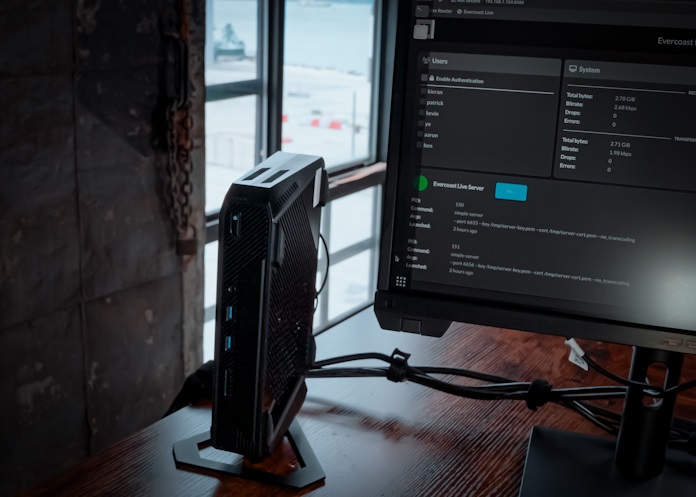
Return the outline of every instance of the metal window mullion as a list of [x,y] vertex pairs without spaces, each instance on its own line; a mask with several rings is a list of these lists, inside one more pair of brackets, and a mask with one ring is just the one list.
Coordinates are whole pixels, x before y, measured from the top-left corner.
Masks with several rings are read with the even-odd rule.
[[387,161],[392,92],[393,72],[389,69],[394,67],[394,54],[396,43],[397,16],[399,0],[382,0],[381,5],[380,34],[380,43],[379,47],[380,67],[377,96],[378,106],[376,126],[373,132],[376,140],[376,160],[381,161]]
[[[332,207],[331,203],[327,203],[323,209],[322,216],[322,227],[321,232],[326,244],[328,264],[324,270],[328,272],[328,276],[330,279],[330,268],[333,263],[329,254],[330,253],[331,229],[331,213]],[[319,326],[321,326],[328,321],[329,306],[330,283],[327,279],[327,283],[320,296],[318,311],[319,315]]]
[[219,217],[211,221],[206,222],[206,229],[205,244],[213,243],[218,241],[219,237]]
[[265,91],[267,87],[268,67],[267,61],[268,59],[268,32],[270,25],[268,21],[268,0],[258,0],[258,16],[257,21],[258,25],[257,38],[257,75],[261,83],[261,87],[256,108],[256,125],[255,156],[256,162],[260,163],[268,156],[267,151],[267,135],[266,116],[268,105],[268,96]]
[[263,73],[261,78],[265,86],[263,102],[260,114],[263,118],[263,130],[264,140],[259,159],[263,160],[275,152],[281,149],[283,88],[284,41],[285,23],[285,0],[260,0],[264,14],[264,44],[262,69]]
[[209,306],[204,309],[204,323],[215,320],[216,314],[216,304],[212,304],[214,305]]
[[338,175],[329,174],[329,191],[328,200],[331,202],[374,186],[382,185],[386,176],[386,164],[382,163],[376,163],[371,165],[356,169],[351,172]]
[[383,46],[384,36],[384,20],[387,0],[374,0],[373,5],[373,11],[374,15],[373,24],[373,35],[372,62],[370,70],[371,90],[371,100],[370,107],[371,111],[369,129],[370,129],[369,146],[369,161],[372,162],[385,159],[379,157],[378,147],[380,146],[380,103],[383,97],[382,92],[383,73],[387,72],[382,70],[383,66],[384,52]]
[[373,248],[375,242],[375,238],[367,238],[343,248],[330,255],[330,260],[331,266],[338,264],[358,255]]
[[316,326],[313,333],[315,337],[327,331],[331,328],[344,321],[354,316],[368,308],[372,305],[372,301],[366,301],[363,303],[358,305],[352,309],[336,317],[329,321],[324,322],[320,326]]
[[380,185],[374,189],[373,202],[372,238],[373,243],[371,248],[369,284],[368,291],[372,291],[376,290],[376,285],[378,269],[379,246],[380,234],[381,210],[381,199],[382,189]]

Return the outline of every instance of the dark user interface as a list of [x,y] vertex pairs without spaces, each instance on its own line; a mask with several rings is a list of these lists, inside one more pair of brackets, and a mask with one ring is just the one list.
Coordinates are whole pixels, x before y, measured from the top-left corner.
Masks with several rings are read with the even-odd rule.
[[593,8],[593,2],[570,2],[562,9],[545,2],[461,1],[415,1],[411,6],[408,55],[396,63],[406,63],[404,114],[401,122],[399,178],[390,282],[391,288],[499,300],[591,316],[696,331],[696,46],[696,30],[685,30],[684,25],[694,26],[694,12],[661,9],[658,2],[640,2],[641,9],[626,7],[632,2],[620,2],[625,12],[620,27],[610,1]]

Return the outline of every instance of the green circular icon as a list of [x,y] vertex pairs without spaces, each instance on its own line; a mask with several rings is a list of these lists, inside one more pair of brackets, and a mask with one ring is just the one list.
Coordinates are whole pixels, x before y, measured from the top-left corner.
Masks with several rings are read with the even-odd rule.
[[421,175],[421,176],[416,177],[414,180],[414,185],[415,189],[422,192],[422,191],[426,190],[429,185],[429,181],[426,177]]

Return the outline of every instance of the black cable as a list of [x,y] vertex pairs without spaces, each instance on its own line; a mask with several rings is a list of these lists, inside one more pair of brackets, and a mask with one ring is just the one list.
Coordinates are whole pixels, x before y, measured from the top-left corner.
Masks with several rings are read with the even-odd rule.
[[[453,395],[478,400],[526,400],[531,408],[540,406],[547,402],[552,402],[575,412],[599,428],[614,436],[618,435],[622,418],[620,414],[586,402],[588,400],[618,399],[625,398],[629,386],[650,387],[644,389],[647,395],[655,397],[696,387],[696,381],[689,382],[664,392],[655,391],[652,385],[626,381],[628,385],[621,381],[619,386],[602,386],[559,388],[553,389],[547,383],[540,380],[535,381],[546,385],[549,393],[539,404],[529,400],[533,383],[525,382],[516,382],[503,377],[461,369],[444,367],[415,367],[407,364],[408,355],[396,350],[393,356],[379,353],[365,353],[342,356],[315,362],[307,376],[315,378],[387,377],[395,381],[406,380]],[[696,429],[696,425],[684,420],[676,419],[671,431],[672,444],[688,445],[687,440]],[[490,385],[464,386],[451,383],[429,376],[433,374],[465,377],[490,383]],[[389,364],[391,368],[381,367],[326,368],[324,367],[359,360],[378,360]],[[398,372],[396,380],[391,375],[395,366]]]
[[659,391],[660,393],[664,392],[664,388],[658,386],[654,386],[647,383],[633,381],[619,376],[607,370],[594,361],[594,360],[586,354],[582,357],[590,367],[602,375],[620,384],[627,386],[639,388],[646,390],[652,390]]
[[325,251],[326,257],[326,265],[324,273],[324,277],[321,285],[319,289],[315,292],[314,307],[313,311],[315,314],[318,308],[319,300],[319,296],[325,287],[328,280],[328,275],[330,264],[330,257],[329,253],[328,246],[325,239],[321,233],[320,233],[319,237],[322,242]]
[[441,381],[426,375],[417,375],[407,378],[412,382],[435,389],[442,392],[462,397],[478,400],[503,400],[508,399],[512,400],[512,394],[505,393],[499,394],[486,391],[486,392],[479,391],[476,387],[465,387]]
[[622,415],[599,406],[592,404],[584,404],[583,402],[583,406],[589,410],[594,416],[598,416],[608,420],[616,424],[620,424],[622,417]]
[[601,366],[585,353],[583,358],[591,368],[606,377],[620,384],[631,387],[641,388],[646,396],[657,398],[661,398],[678,394],[691,389],[696,388],[696,380],[691,380],[687,382],[668,389],[660,386],[647,383],[633,381],[619,376],[607,370]]
[[573,401],[571,402],[561,402],[560,405],[574,411],[601,429],[612,435],[617,436],[620,428],[610,421],[606,422],[596,415],[589,409],[590,405],[577,401]]
[[682,384],[665,390],[664,395],[675,395],[682,392],[692,389],[696,387],[696,380],[692,380]]
[[315,361],[312,368],[320,368],[331,365],[361,360],[374,359],[392,364],[392,357],[381,353],[362,353],[358,354],[354,354],[336,357],[320,361]]
[[202,365],[193,373],[187,377],[180,391],[163,417],[165,417],[189,405],[208,400],[212,400],[213,396],[213,379],[215,371],[215,362],[211,360]]
[[[515,397],[509,393],[501,392],[496,395],[480,392],[486,388],[494,388],[500,385],[495,385],[459,388],[455,385],[440,383],[431,378],[429,382],[420,376],[421,380],[410,378],[414,383],[418,383],[446,393],[482,400],[522,400],[526,396],[529,383],[508,383],[504,386],[525,386],[524,390],[517,391]],[[602,408],[576,400],[563,400],[555,402],[564,407],[569,408],[608,433],[615,436],[618,434],[621,417],[620,415]],[[388,370],[384,368],[332,368],[325,370],[311,370],[308,376],[318,378],[341,377],[386,377]],[[431,369],[450,369],[448,368],[431,368],[423,367],[418,369],[424,371]],[[451,374],[456,371],[447,371]],[[474,394],[473,389],[478,390]]]
[[627,388],[623,386],[591,386],[587,387],[558,388],[552,390],[559,395],[565,396],[579,394],[589,394],[596,393],[600,394],[613,393],[619,393],[625,395],[627,391]]
[[[407,378],[415,382],[415,378],[423,378],[429,386],[445,388],[449,391],[453,387],[462,391],[474,390],[479,391],[488,391],[498,389],[507,394],[509,390],[519,393],[525,394],[530,385],[530,382],[519,382],[497,383],[492,385],[464,386],[452,384],[433,378],[422,372],[430,368],[424,368],[408,367],[417,374],[409,374]],[[563,398],[572,399],[580,398],[588,400],[593,399],[624,398],[627,388],[620,386],[598,386],[594,387],[567,388],[553,389],[554,400]],[[315,370],[311,371],[309,377],[348,377],[352,374],[359,374],[365,368],[330,368],[319,372]],[[315,364],[316,368],[347,361],[342,358],[338,358],[326,361],[321,361]],[[350,360],[371,359],[378,359],[383,354],[361,354]],[[386,375],[387,368],[372,368],[371,371],[383,371]],[[387,356],[383,357],[391,359]]]
[[[475,386],[469,387],[448,383],[414,371],[417,368],[409,368],[411,373],[406,376],[408,380],[449,394],[481,400],[503,400],[511,394],[524,395],[529,384],[525,383],[492,385]],[[337,378],[360,377],[387,377],[389,368],[371,368],[359,367],[357,368],[330,368],[322,370],[311,370],[307,373],[307,377],[314,378]],[[519,384],[526,388],[519,389]],[[506,391],[514,387],[516,390]],[[501,389],[496,393],[495,388]]]
[[[491,385],[469,386],[458,385],[439,380],[421,372],[419,368],[408,366],[409,372],[406,377],[409,381],[454,395],[481,400],[526,400],[531,383],[525,382],[499,383]],[[556,389],[551,390],[551,400],[560,401],[613,399],[625,397],[626,389],[622,387],[610,386],[606,387],[591,387]],[[306,376],[316,378],[376,377],[387,376],[388,368],[359,368],[339,368],[317,369],[310,370]],[[391,360],[391,357],[373,353],[351,356],[346,356],[316,363],[315,367],[325,363],[334,364],[338,362],[347,362],[346,357],[350,357],[354,360],[379,358],[379,355]]]
[[[583,351],[582,358],[592,369],[611,380],[622,385],[646,389],[654,389],[662,391],[659,387],[654,387],[647,383],[636,382],[620,376],[604,368],[591,358],[587,352]],[[566,341],[575,340],[570,337],[566,337]]]
[[439,374],[466,377],[483,381],[505,383],[511,383],[513,380],[498,376],[468,370],[444,367],[419,367],[418,369],[423,372],[430,374]]
[[[691,389],[696,388],[696,380],[692,380],[668,389],[660,386],[654,385],[648,383],[638,382],[621,377],[604,368],[596,362],[585,352],[582,357],[591,368],[604,376],[620,384],[631,387],[640,388],[643,390],[645,395],[657,398],[662,398],[668,396],[675,395]],[[567,336],[566,340],[571,340]]]
[[[446,368],[420,367],[407,366],[409,373],[406,378],[418,383],[414,378],[418,378],[434,388],[440,388],[457,395],[459,394],[454,392],[474,392],[477,397],[482,390],[493,390],[496,386],[470,387],[464,387],[452,384],[430,377],[426,374],[434,371],[446,374],[473,377],[477,379],[487,378],[495,378],[492,383],[502,379],[504,383],[498,383],[497,387],[506,389],[505,394],[509,396],[511,388],[518,389],[517,394],[526,393],[523,389],[528,389],[531,383],[513,383],[506,379],[460,369]],[[625,396],[626,387],[602,386],[598,387],[567,388],[552,390],[555,401],[561,398],[576,400],[581,399],[585,400],[596,399],[621,398]],[[391,365],[399,365],[399,359],[380,353],[363,353],[337,357],[315,362],[313,366],[316,370],[331,365],[360,360],[374,359],[389,363]],[[344,370],[341,375],[351,374]],[[378,371],[379,367],[373,370]]]
[[314,370],[309,370],[306,375],[307,378],[344,378],[367,377],[386,377],[387,372],[387,368],[375,368],[358,367],[354,368],[333,368]]
[[317,298],[321,293],[325,287],[326,283],[327,283],[330,264],[330,256],[327,242],[326,241],[322,234],[320,234],[320,239],[322,242],[325,251],[326,257],[326,268],[325,268],[323,281],[320,287],[316,292]]
[[[429,374],[438,374],[467,377],[473,379],[495,383],[510,383],[514,380],[498,376],[463,369],[444,367],[432,367],[421,367],[415,368],[424,373]],[[396,364],[392,357],[381,353],[362,353],[336,357],[321,361],[315,362],[313,368],[320,368],[331,365],[360,360],[376,359],[391,364]]]
[[[589,416],[584,413],[580,412],[584,417],[611,434],[618,435],[619,430],[622,417],[621,414],[611,411],[596,405],[575,401],[574,404],[578,404],[585,410],[589,411]],[[673,425],[671,430],[672,440],[688,439],[692,432],[696,431],[696,425],[689,421],[679,418],[674,418]],[[605,423],[611,426],[611,430],[607,430],[607,427],[598,425],[596,420],[600,420],[603,424]],[[578,411],[569,405],[563,405],[572,409]]]

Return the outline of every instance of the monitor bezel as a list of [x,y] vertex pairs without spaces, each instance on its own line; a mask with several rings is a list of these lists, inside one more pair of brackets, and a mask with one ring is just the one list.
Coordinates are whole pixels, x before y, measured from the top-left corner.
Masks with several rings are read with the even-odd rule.
[[[375,302],[375,312],[382,328],[400,331],[414,331],[411,325],[405,327],[404,320],[421,323],[420,334],[441,337],[453,322],[458,322],[562,336],[588,339],[692,354],[696,354],[696,332],[685,330],[644,325],[625,321],[595,318],[569,312],[543,310],[533,307],[482,298],[458,297],[414,291],[394,290],[390,284],[391,278],[395,222],[391,213],[395,212],[401,155],[406,91],[407,64],[410,41],[408,29],[397,29],[395,50],[387,167],[383,198],[379,264]],[[397,28],[410,25],[413,2],[400,2],[397,18]]]

